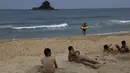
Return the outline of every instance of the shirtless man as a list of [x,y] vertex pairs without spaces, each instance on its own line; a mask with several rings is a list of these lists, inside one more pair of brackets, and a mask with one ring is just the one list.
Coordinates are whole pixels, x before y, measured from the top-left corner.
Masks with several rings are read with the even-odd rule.
[[112,53],[114,50],[111,48],[109,47],[113,45],[111,43],[108,47],[108,45],[104,45],[103,48],[104,48],[103,52],[108,53]]
[[54,73],[55,72],[55,68],[58,68],[56,61],[54,57],[51,57],[51,50],[48,48],[47,48],[44,50],[45,58],[42,58],[41,61],[42,67],[42,71],[40,72],[45,73]]
[[120,53],[129,53],[130,51],[129,52],[129,48],[126,44],[126,41],[121,41],[122,46],[121,47],[118,45],[116,45],[117,48]]
[[69,54],[68,55],[68,59],[70,62],[74,60],[75,60],[76,56],[74,55],[79,55],[81,53],[78,51],[74,51],[73,46],[69,46],[68,48]]
[[78,51],[74,51],[74,50],[73,46],[69,46],[68,48],[69,54],[68,55],[68,59],[70,62],[75,61],[73,62],[81,63],[85,65],[90,66],[96,69],[98,68],[100,63],[94,60],[89,58],[85,55],[80,55],[80,52]]

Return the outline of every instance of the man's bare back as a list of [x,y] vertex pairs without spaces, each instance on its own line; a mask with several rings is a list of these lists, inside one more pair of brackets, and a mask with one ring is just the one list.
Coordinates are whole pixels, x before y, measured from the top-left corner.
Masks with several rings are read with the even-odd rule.
[[42,69],[43,73],[54,73],[55,71],[55,61],[54,57],[50,57],[46,58],[42,58],[41,61],[42,65]]
[[44,50],[45,58],[42,58],[41,61],[42,67],[41,65],[42,69],[39,71],[42,73],[54,73],[55,72],[55,68],[58,68],[55,58],[51,56],[51,50],[48,48],[47,48]]

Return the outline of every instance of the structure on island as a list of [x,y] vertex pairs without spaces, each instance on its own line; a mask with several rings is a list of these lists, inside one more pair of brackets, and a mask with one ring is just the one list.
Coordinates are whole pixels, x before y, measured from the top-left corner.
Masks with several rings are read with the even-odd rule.
[[41,6],[32,8],[32,10],[57,10],[55,9],[51,6],[50,2],[46,0],[46,1],[43,2]]

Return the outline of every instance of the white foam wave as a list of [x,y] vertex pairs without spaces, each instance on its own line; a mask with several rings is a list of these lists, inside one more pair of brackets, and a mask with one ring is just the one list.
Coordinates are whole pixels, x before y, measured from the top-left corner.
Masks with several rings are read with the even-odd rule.
[[111,22],[120,23],[130,23],[130,20],[111,20]]
[[99,26],[95,25],[92,25],[94,26],[90,26],[88,27],[95,28],[100,28],[102,26],[97,25]]
[[126,33],[130,33],[130,31],[118,31],[120,32],[115,32],[103,33],[91,34],[87,34],[87,36],[96,35],[103,35],[116,34],[121,34]]
[[43,28],[56,28],[65,27],[69,25],[66,23],[61,23],[63,24],[51,25],[46,25],[34,26],[22,27],[10,27],[13,29],[30,29]]
[[0,28],[9,28],[13,26],[11,25],[4,25],[0,26]]

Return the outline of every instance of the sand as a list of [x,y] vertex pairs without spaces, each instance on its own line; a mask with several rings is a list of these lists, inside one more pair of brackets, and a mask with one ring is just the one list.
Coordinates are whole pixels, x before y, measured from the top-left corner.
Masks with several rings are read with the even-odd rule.
[[[12,40],[1,40],[0,43],[0,73],[38,73],[37,70],[40,64],[41,65],[40,61],[43,56],[44,58],[43,50],[46,48],[51,48],[52,50],[52,55],[55,56],[58,63],[59,69],[56,70],[56,73],[130,73],[130,54],[121,54],[104,56],[102,52],[102,46],[105,44],[113,44],[113,48],[115,48],[114,46],[115,44],[119,44],[120,46],[120,41],[125,40],[127,41],[127,45],[130,45],[130,33],[120,33],[116,34],[112,34],[98,35],[80,36],[62,37],[45,38],[31,39]],[[68,62],[67,58],[68,50],[67,52],[67,47],[71,45],[75,47],[74,48],[77,50],[80,50],[82,54],[85,54],[92,58],[98,57],[98,61],[102,62],[106,62],[107,63],[103,65],[98,69],[92,69],[91,67],[80,64],[79,64],[72,62]]]

